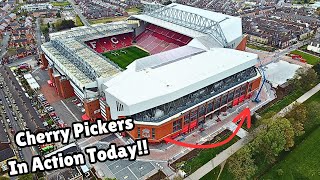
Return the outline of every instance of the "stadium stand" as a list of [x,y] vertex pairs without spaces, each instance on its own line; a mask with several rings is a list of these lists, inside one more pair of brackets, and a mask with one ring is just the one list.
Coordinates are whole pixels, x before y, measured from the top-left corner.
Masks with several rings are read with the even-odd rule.
[[85,43],[96,51],[96,52],[101,53],[107,52],[109,51],[121,49],[132,45],[132,39],[133,41],[132,34],[130,33],[125,33],[127,34],[122,34],[114,36],[107,37],[95,40],[93,40],[85,42]]
[[161,27],[151,24],[149,24],[146,28],[146,30],[137,37],[136,40],[137,45],[150,52],[150,54],[155,54],[169,50],[182,46],[186,45],[193,39],[189,37]]

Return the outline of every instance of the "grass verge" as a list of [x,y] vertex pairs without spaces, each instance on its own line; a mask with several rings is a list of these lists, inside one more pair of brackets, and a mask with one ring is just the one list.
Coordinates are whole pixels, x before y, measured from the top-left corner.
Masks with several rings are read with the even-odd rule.
[[307,53],[305,53],[299,50],[295,50],[290,53],[293,54],[294,54],[302,56],[302,58],[306,60],[308,64],[314,65],[320,62],[320,57],[315,56]]

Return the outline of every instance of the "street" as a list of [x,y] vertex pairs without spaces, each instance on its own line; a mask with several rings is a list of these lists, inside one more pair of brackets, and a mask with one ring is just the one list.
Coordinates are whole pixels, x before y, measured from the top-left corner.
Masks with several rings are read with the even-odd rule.
[[4,32],[4,36],[1,44],[0,57],[0,65],[2,61],[2,58],[5,54],[7,52],[6,48],[7,48],[11,33],[12,32]]
[[41,37],[40,22],[40,20],[38,17],[36,20],[36,27],[35,30],[36,32],[36,36],[38,51],[39,49],[40,51],[42,42]]
[[[6,101],[6,96],[11,99],[13,95],[8,93],[5,93],[3,89],[0,89],[0,99],[2,99],[2,101],[6,114],[8,117],[12,126],[12,130],[13,128],[14,132],[17,132],[24,129],[23,126],[24,126],[21,118],[20,118],[16,121],[12,113],[13,111],[17,117],[19,112],[18,112],[12,108],[9,107],[9,102]],[[33,155],[31,148],[33,147],[24,147],[26,148],[21,148],[24,160],[29,163],[31,163],[31,158]],[[18,150],[18,148],[14,142],[14,136],[8,126],[8,122],[7,121],[3,121],[7,124],[8,130],[7,129],[8,135],[16,152],[17,156],[19,155]],[[12,85],[8,84],[7,87]],[[25,117],[24,114],[23,117]]]
[[68,0],[72,6],[77,15],[79,16],[82,22],[85,26],[90,26],[90,24],[88,20],[87,20],[85,16],[83,16],[80,10],[77,6],[74,0]]

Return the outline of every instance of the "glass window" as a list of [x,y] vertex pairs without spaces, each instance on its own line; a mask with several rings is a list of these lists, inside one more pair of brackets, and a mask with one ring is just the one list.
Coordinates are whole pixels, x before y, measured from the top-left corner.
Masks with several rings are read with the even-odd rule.
[[191,112],[190,118],[192,122],[193,121],[197,119],[198,115],[198,114],[197,110],[194,110],[192,111]]
[[218,109],[220,106],[220,97],[216,99],[215,100],[214,105],[214,109]]
[[139,139],[141,137],[140,128],[139,126],[137,130],[138,134],[137,132],[138,136]]
[[206,108],[206,113],[209,113],[213,111],[213,101],[211,101],[207,103],[207,108],[206,106],[207,110]]
[[240,88],[238,88],[235,92],[234,98],[238,98],[240,93]]
[[152,139],[155,139],[155,128],[152,128]]
[[221,105],[225,105],[227,102],[227,95],[223,95],[221,102]]
[[234,92],[233,89],[230,93],[229,91],[228,98],[228,102],[232,101],[234,96]]
[[241,95],[244,95],[246,92],[246,85],[243,85],[241,89]]
[[180,119],[178,120],[173,122],[173,132],[174,132],[178,131],[182,129],[182,119]]
[[199,108],[199,117],[206,115],[205,114],[205,109],[206,111],[205,106],[206,105],[201,105]]
[[184,123],[187,124],[190,122],[190,116],[189,112],[185,114],[184,117]]

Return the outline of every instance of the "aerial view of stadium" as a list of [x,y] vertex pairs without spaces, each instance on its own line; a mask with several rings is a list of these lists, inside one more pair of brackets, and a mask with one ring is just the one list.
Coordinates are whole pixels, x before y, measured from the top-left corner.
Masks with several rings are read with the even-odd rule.
[[[272,1],[258,2],[224,0],[220,2],[208,0],[200,1],[179,0],[175,1],[105,0],[75,0],[59,1],[51,0],[47,2],[30,1],[26,2],[5,1],[0,3],[1,64],[0,69],[0,166],[0,177],[6,179],[66,179],[70,180],[91,179],[147,180],[180,179],[196,180],[231,179],[319,179],[319,170],[313,165],[319,162],[316,145],[319,124],[320,58],[318,48],[320,7],[315,3],[299,5],[303,2]],[[307,151],[313,158],[302,153]]]
[[[215,114],[219,114],[253,96],[260,86],[261,76],[255,67],[258,62],[258,57],[254,54],[247,53],[239,50],[243,49],[245,39],[242,34],[240,18],[202,10],[198,10],[199,14],[193,14],[195,8],[172,3],[168,8],[157,14],[157,9],[165,7],[150,4],[147,14],[135,15],[131,16],[127,22],[119,22],[106,25],[98,25],[82,28],[75,28],[69,31],[50,34],[51,41],[42,45],[44,53],[43,61],[48,61],[49,71],[53,83],[66,79],[62,77],[67,75],[70,79],[67,84],[73,89],[65,88],[72,92],[60,94],[75,94],[88,105],[85,115],[91,119],[99,118],[112,119],[123,117],[133,117],[136,122],[136,128],[127,134],[134,139],[142,137],[148,137],[150,142],[160,142],[167,136],[173,137],[192,131],[203,124]],[[173,16],[175,11],[199,18],[198,26],[187,19],[168,22],[163,19],[169,16]],[[86,67],[73,69],[69,69],[74,62]],[[105,95],[106,101],[102,100],[99,96],[101,92]],[[209,20],[209,29],[200,30],[201,26],[207,26]],[[67,59],[69,55],[62,52],[73,52],[71,58]],[[101,113],[93,113],[99,109]]]

